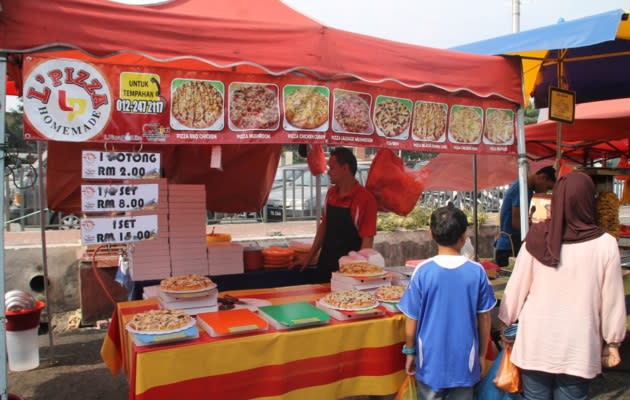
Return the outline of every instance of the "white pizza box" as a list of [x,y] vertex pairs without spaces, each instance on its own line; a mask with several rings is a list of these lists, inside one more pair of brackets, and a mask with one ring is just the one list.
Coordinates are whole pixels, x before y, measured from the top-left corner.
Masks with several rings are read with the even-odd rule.
[[[198,214],[203,210],[205,214],[205,193],[200,195],[194,194],[182,196],[170,194],[169,196],[169,212],[185,215],[183,214]],[[204,198],[198,200],[191,197],[200,197],[202,195]]]
[[173,274],[177,276],[194,274],[201,275],[208,275],[208,271],[204,264],[193,264],[191,267],[183,263],[179,264],[175,263],[176,264],[172,264],[171,270]]
[[333,309],[325,306],[318,301],[317,300],[316,306],[337,320],[343,321],[354,320],[358,320],[381,317],[386,315],[386,310],[380,305],[376,307],[366,310],[353,311],[339,310]]
[[193,235],[175,234],[171,231],[169,241],[171,248],[177,249],[177,246],[189,247],[200,246],[205,250],[207,246],[207,243],[205,238],[205,234],[199,235]]
[[199,207],[203,207],[205,210],[205,192],[177,192],[169,191],[169,206],[176,207],[182,204],[190,204],[199,205]]
[[150,249],[139,251],[134,252],[132,256],[131,254],[129,258],[133,258],[134,262],[139,263],[146,263],[150,261],[152,262],[164,258],[168,260],[170,256],[170,253],[167,246],[160,248]]
[[171,309],[185,309],[218,306],[218,291],[216,287],[213,289],[206,293],[208,294],[200,297],[186,298],[179,299],[158,289],[158,299],[162,308]]
[[207,250],[209,254],[239,253],[242,254],[244,246],[238,243],[232,242],[215,242],[207,244]]
[[159,289],[159,285],[150,285],[152,286],[147,286],[143,287],[143,292],[142,296],[146,301],[146,299],[157,298]]
[[391,282],[393,275],[389,273],[383,275],[377,276],[368,276],[364,277],[352,276],[346,275],[340,272],[332,272],[332,279],[336,280],[340,282],[346,282],[356,284],[372,283],[380,281]]
[[167,187],[168,183],[166,178],[157,178],[155,179],[129,179],[123,180],[124,184],[140,184],[153,183],[157,183],[159,188]]
[[147,266],[147,268],[142,269],[138,270],[137,268],[130,268],[130,275],[133,281],[155,280],[160,279],[164,276],[170,274],[170,267],[167,269],[153,269]]
[[172,274],[173,272],[174,276],[194,274],[203,275],[207,275],[207,269],[205,268],[206,264],[202,262],[194,262],[189,263],[185,262],[175,262],[171,264]]
[[184,220],[175,222],[173,219],[178,219],[180,218],[171,214],[171,221],[169,225],[169,232],[177,232],[177,236],[191,237],[191,238],[200,236],[205,239],[206,232],[205,217],[201,216],[197,216],[193,217],[189,220]]
[[190,202],[205,203],[206,198],[205,194],[205,190],[186,190],[169,188],[169,200],[174,199],[185,202]]
[[208,266],[209,275],[214,276],[223,275],[240,274],[244,273],[244,266],[242,258],[240,262],[236,262],[229,264],[213,263],[209,263]]
[[[197,258],[182,258],[178,259],[171,260],[171,265],[173,268],[177,267],[178,269],[185,270],[193,270],[197,271],[202,269],[200,267],[206,266],[206,258],[201,259]],[[205,275],[205,273],[201,273],[201,275]]]
[[370,282],[355,284],[347,282],[342,281],[342,282],[332,279],[331,282],[331,291],[335,292],[339,291],[352,290],[373,291],[382,286],[391,286],[391,281],[378,281]]
[[132,255],[129,256],[133,257],[139,260],[149,257],[156,258],[165,257],[169,258],[170,254],[168,243],[166,243],[161,245],[148,247],[134,250]]
[[168,235],[164,235],[164,233],[168,233],[168,229],[166,226],[162,231],[158,231],[158,236],[154,239],[135,242],[130,245],[141,248],[144,247],[148,247],[152,246],[168,244],[169,243],[169,239]]
[[191,252],[185,253],[181,252],[177,253],[171,253],[171,264],[176,263],[179,265],[183,263],[197,264],[199,263],[203,264],[207,264],[207,257],[205,253],[197,251]]
[[179,226],[175,225],[171,225],[169,228],[169,236],[171,240],[184,241],[198,243],[206,244],[205,233],[205,225],[192,226],[194,225],[183,225]]

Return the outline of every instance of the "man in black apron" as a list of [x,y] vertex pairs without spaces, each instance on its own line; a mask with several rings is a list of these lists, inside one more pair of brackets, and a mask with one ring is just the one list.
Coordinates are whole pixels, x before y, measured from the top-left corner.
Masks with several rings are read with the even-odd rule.
[[351,251],[357,251],[364,248],[371,248],[376,231],[376,218],[377,208],[375,198],[355,178],[357,167],[357,161],[350,149],[339,147],[331,151],[328,163],[328,172],[331,184],[326,196],[326,207],[311,249],[305,260],[301,260],[302,270],[312,261],[317,253],[321,248],[317,269],[309,280],[313,282],[330,282],[332,272],[339,269],[339,258],[346,255]]

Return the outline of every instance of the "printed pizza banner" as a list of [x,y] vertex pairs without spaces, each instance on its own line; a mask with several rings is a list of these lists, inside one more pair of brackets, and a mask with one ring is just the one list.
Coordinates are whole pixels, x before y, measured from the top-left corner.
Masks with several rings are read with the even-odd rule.
[[382,147],[423,152],[484,153],[516,153],[516,104],[500,99],[482,99],[466,93],[447,93],[426,89],[411,89],[392,83],[379,85],[349,80],[325,81],[290,75],[277,77],[259,74],[240,74],[228,72],[196,71],[135,66],[96,64],[70,59],[50,59],[28,55],[24,61],[24,89],[25,139],[82,142],[192,144],[293,143],[319,143],[368,147]]

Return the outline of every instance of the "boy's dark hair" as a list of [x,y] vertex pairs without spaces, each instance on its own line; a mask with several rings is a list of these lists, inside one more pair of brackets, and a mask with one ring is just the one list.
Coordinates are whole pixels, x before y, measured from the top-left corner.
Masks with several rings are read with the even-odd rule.
[[356,158],[350,149],[343,147],[337,147],[330,151],[330,155],[335,157],[336,161],[341,165],[348,165],[351,173],[355,176],[357,169],[357,162]]
[[452,246],[460,239],[467,229],[467,218],[463,211],[457,208],[451,203],[447,206],[438,208],[431,214],[430,223],[430,227],[433,238],[440,246]]
[[547,179],[553,182],[557,181],[556,180],[556,176],[555,173],[556,173],[555,169],[551,166],[547,166],[540,169],[536,172],[536,175],[545,175]]

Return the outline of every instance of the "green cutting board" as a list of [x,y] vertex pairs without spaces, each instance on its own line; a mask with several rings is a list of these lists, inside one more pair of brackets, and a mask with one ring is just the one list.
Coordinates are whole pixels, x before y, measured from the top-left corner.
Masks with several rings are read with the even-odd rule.
[[292,303],[259,307],[259,311],[264,313],[278,322],[290,328],[297,328],[310,325],[324,324],[329,322],[330,316],[323,311],[307,302],[301,302],[297,303]]

